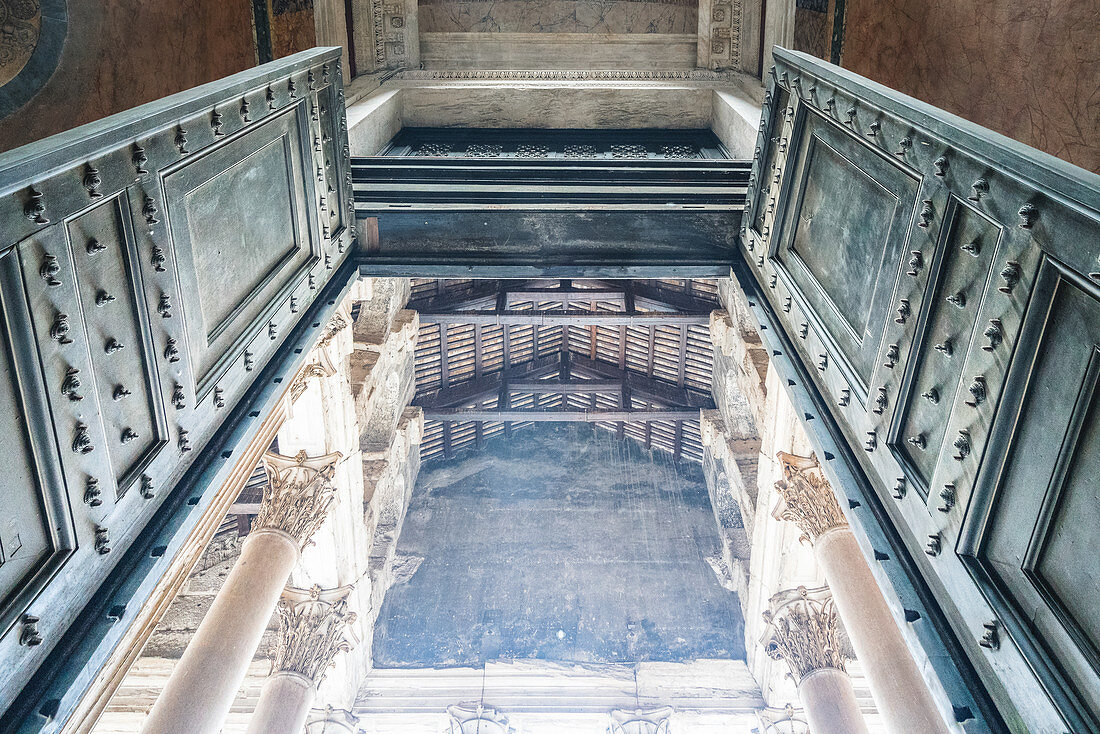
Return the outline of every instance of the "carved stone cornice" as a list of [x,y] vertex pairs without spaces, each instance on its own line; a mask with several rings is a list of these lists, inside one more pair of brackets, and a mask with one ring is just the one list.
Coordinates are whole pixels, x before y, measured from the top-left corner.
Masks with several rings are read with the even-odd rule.
[[348,650],[350,646],[344,635],[346,626],[355,621],[356,615],[347,609],[347,598],[352,589],[351,585],[326,591],[316,585],[308,590],[288,588],[280,600],[277,610],[280,622],[280,635],[273,662],[273,671],[286,671],[301,674],[319,685],[325,672],[332,663],[337,653]]
[[796,589],[785,590],[773,595],[769,601],[769,609],[762,614],[768,626],[762,641],[766,652],[772,659],[785,661],[789,666],[792,677],[798,682],[812,671],[825,668],[833,668],[845,672],[846,653],[840,645],[838,616],[828,586],[811,589],[801,586]]
[[804,457],[780,451],[776,454],[782,468],[784,478],[774,484],[781,501],[772,516],[795,523],[803,533],[802,539],[813,542],[825,532],[834,528],[847,526],[847,521],[836,499],[830,484],[822,475],[816,456]]
[[254,524],[254,529],[270,528],[280,530],[290,535],[303,547],[323,522],[335,489],[332,482],[336,463],[342,455],[338,452],[310,458],[303,450],[293,457],[287,457],[268,451],[261,459],[269,480],[264,489],[260,510]]
[[573,80],[594,81],[729,81],[741,77],[736,73],[698,69],[653,71],[641,70],[481,70],[429,70],[417,69],[401,71],[396,75],[396,79],[414,81],[457,80],[482,80],[527,81],[537,80],[560,81]]

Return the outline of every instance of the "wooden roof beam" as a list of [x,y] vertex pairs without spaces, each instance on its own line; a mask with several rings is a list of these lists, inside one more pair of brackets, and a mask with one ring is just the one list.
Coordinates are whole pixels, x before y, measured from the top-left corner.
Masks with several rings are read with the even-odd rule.
[[508,324],[550,326],[612,326],[625,325],[640,326],[709,324],[710,310],[694,312],[649,312],[635,313],[577,312],[557,310],[533,311],[510,311],[500,312],[486,311],[433,312],[420,311],[421,324],[463,324],[504,325]]
[[621,409],[599,410],[559,410],[535,408],[501,410],[497,409],[453,408],[429,408],[424,410],[425,420],[465,422],[471,421],[518,422],[561,422],[672,421],[699,420],[701,411],[676,408],[655,408],[631,410]]

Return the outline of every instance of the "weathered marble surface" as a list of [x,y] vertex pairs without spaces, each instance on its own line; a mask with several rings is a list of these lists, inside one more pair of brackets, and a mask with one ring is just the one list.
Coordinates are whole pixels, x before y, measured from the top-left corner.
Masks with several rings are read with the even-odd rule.
[[1100,172],[1100,34],[1100,0],[1047,0],[1030,4],[1011,0],[849,0],[842,66],[1095,172]]
[[572,128],[692,128],[710,126],[713,89],[706,86],[688,83],[579,83],[575,81],[545,82],[528,82],[520,86],[503,82],[441,82],[407,83],[402,90],[402,121],[409,126],[531,127]]
[[697,0],[514,0],[459,2],[452,0],[420,0],[419,7],[421,30],[428,32],[460,32],[615,33],[695,33],[697,29]]
[[375,667],[410,668],[475,665],[489,660],[533,658],[584,663],[654,661],[683,662],[701,658],[744,660],[743,625],[736,597],[721,587],[704,559],[719,543],[702,472],[695,464],[681,463],[677,469],[665,455],[648,456],[637,444],[588,427],[545,424],[517,431],[511,440],[492,440],[483,451],[458,461],[435,464],[418,478],[397,550],[426,559],[408,584],[391,588],[382,605],[374,635]]
[[422,65],[428,69],[652,69],[689,69],[695,66],[697,38],[694,34],[645,34],[539,33],[425,32],[420,35]]
[[168,95],[241,71],[256,64],[250,4],[217,0],[191,0],[185,3],[143,0],[68,0],[69,26],[59,66],[40,92],[16,113],[0,120],[0,151],[7,150]]
[[316,45],[316,33],[313,7],[302,9],[296,9],[286,12],[272,15],[271,28],[272,49],[274,58],[281,58],[311,48]]

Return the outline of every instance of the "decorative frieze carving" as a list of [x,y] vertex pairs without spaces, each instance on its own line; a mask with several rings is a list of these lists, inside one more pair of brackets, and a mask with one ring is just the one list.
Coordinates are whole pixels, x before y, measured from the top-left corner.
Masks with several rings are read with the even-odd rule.
[[753,730],[759,734],[810,734],[809,724],[803,711],[788,703],[784,708],[767,707],[755,712],[760,726]]
[[575,80],[608,81],[709,81],[724,82],[739,78],[738,73],[701,69],[670,70],[658,71],[629,70],[436,70],[417,69],[402,71],[394,77],[401,80],[418,81],[451,80],[484,80],[519,81],[528,80],[571,81]]
[[288,588],[280,600],[277,610],[280,622],[280,636],[273,663],[273,671],[286,671],[298,673],[308,678],[318,685],[338,652],[351,649],[344,633],[347,625],[355,621],[356,615],[348,610],[347,599],[352,587],[346,586],[326,591],[316,585],[307,590]]
[[822,475],[816,456],[804,457],[780,451],[776,455],[782,467],[783,478],[774,484],[781,501],[773,514],[777,518],[795,523],[803,533],[802,539],[813,542],[826,531],[847,525],[847,521],[836,499],[830,484]]
[[290,402],[295,402],[306,391],[309,381],[314,378],[326,378],[336,374],[336,369],[322,350],[318,352],[317,360],[306,365],[297,375],[291,385],[289,390]]
[[609,734],[668,734],[670,730],[671,706],[645,710],[615,710],[610,713]]
[[499,710],[480,703],[465,703],[448,707],[449,724],[446,734],[514,734],[515,730],[509,725],[507,717]]
[[792,676],[798,682],[812,671],[831,667],[845,672],[846,654],[840,644],[838,616],[828,586],[811,589],[801,586],[796,589],[785,590],[773,595],[769,601],[769,609],[762,614],[768,626],[762,642],[770,658],[787,662]]
[[326,326],[319,339],[316,346],[317,350],[324,349],[331,342],[338,333],[350,324],[341,314],[335,314]]
[[264,489],[263,499],[254,528],[272,528],[286,532],[304,546],[323,522],[335,488],[332,482],[336,463],[342,456],[338,452],[310,458],[303,450],[293,457],[288,457],[267,451],[262,460],[269,480]]

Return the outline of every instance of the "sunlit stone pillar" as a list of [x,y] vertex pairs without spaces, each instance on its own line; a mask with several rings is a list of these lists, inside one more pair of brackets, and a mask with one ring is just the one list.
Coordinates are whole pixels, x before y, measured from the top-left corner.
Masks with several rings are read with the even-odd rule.
[[824,573],[852,646],[867,678],[871,692],[887,730],[893,734],[925,733],[946,734],[948,730],[890,611],[829,484],[822,475],[815,456],[805,458],[779,451],[778,458],[783,468],[784,479],[775,484],[782,501],[776,516],[795,523],[813,544],[816,558]]
[[321,525],[332,498],[334,469],[340,453],[311,457],[300,451],[294,458],[268,453],[262,459],[269,478],[259,513],[239,557],[153,707],[142,730],[146,734],[215,734],[221,728],[290,574],[300,556],[301,548]]
[[345,637],[345,627],[355,620],[355,614],[348,611],[347,596],[351,590],[350,586],[326,591],[317,586],[309,590],[287,589],[279,603],[280,638],[273,664],[273,672],[264,683],[257,706],[248,728],[248,734],[301,734],[305,725],[320,682],[337,653],[350,648]]
[[787,662],[794,679],[811,731],[833,734],[867,734],[868,730],[858,706],[851,681],[845,670],[844,657],[839,645],[837,614],[827,587],[811,590],[799,587],[777,593],[770,599],[769,610],[763,615],[769,626],[763,643],[770,657]]

